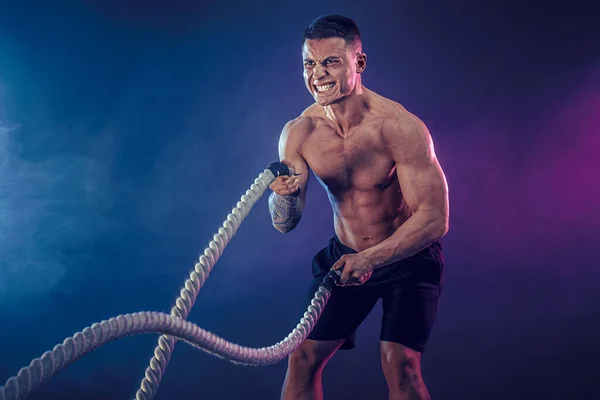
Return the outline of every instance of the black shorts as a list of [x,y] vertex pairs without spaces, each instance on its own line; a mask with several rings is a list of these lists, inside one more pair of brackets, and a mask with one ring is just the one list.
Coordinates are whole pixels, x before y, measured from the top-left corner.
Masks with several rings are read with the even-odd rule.
[[[383,314],[380,340],[398,343],[423,353],[434,323],[443,281],[443,260],[441,243],[435,242],[424,250],[408,258],[375,270],[369,280],[361,286],[335,287],[329,300],[319,320],[308,338],[319,341],[345,339],[340,349],[348,350],[355,347],[355,336],[356,330],[373,308],[379,299],[382,299]],[[342,255],[356,253],[356,251],[342,244],[335,235],[329,242],[328,246],[317,253],[312,261],[313,281],[309,291],[309,302],[313,297],[318,287],[331,268]]]

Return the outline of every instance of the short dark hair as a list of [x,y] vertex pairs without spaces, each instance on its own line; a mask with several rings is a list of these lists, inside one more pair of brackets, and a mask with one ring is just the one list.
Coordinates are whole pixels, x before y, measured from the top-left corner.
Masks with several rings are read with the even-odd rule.
[[356,23],[349,18],[339,15],[328,15],[326,16],[320,16],[313,20],[306,28],[303,35],[303,43],[308,39],[322,39],[338,37],[339,38],[343,38],[347,44],[355,45],[360,45],[361,41],[360,32]]

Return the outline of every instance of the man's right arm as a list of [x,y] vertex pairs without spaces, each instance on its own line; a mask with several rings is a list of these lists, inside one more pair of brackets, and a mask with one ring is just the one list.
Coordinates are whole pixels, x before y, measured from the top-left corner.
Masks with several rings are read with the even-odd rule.
[[274,227],[282,233],[286,233],[294,229],[297,225],[301,218],[306,196],[306,192],[309,176],[309,168],[306,162],[300,153],[300,147],[308,127],[308,122],[305,118],[301,117],[287,123],[282,131],[279,142],[279,160],[293,169],[294,176],[290,177],[279,176],[270,186],[273,191],[269,198],[269,209]]

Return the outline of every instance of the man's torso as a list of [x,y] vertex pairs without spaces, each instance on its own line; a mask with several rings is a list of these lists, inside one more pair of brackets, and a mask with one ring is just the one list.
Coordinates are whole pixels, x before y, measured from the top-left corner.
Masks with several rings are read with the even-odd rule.
[[330,119],[326,118],[322,106],[311,106],[300,116],[307,119],[308,129],[304,130],[304,135],[299,152],[327,192],[334,211],[336,233],[345,244],[359,251],[377,244],[391,235],[410,215],[410,211],[404,202],[396,173],[396,164],[386,143],[387,139],[384,134],[382,128],[384,121],[391,118],[402,118],[403,108],[398,104],[370,92],[370,107],[363,112],[358,123],[343,133]]

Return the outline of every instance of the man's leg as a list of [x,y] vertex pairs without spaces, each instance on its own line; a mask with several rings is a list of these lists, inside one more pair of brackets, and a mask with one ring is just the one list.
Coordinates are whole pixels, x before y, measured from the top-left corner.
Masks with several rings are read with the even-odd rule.
[[382,366],[389,390],[389,400],[430,400],[430,396],[422,378],[421,371],[421,353],[397,343],[385,341],[380,342]]
[[322,387],[322,371],[328,361],[345,340],[316,341],[308,339],[303,342],[301,346],[290,355],[288,361],[288,367],[281,395],[281,400],[323,400]]
[[[348,350],[354,348],[355,332],[357,328],[370,312],[378,300],[378,296],[367,293],[362,293],[355,288],[334,287],[329,300],[308,338],[290,356],[288,362],[288,368],[281,396],[282,400],[323,400],[321,377],[323,369],[328,361],[339,348]],[[314,293],[313,287],[308,293]]]
[[[288,367],[281,395],[282,400],[323,400],[321,377],[323,369],[327,362],[340,347],[348,350],[354,347],[354,334],[356,330],[378,301],[379,294],[373,294],[358,287],[341,287],[335,286],[329,300],[308,338],[289,356]],[[327,247],[318,252],[313,259],[312,268],[314,278],[308,293],[307,301],[302,311],[303,314],[314,296],[316,291],[326,275],[342,253],[355,252],[348,248],[342,248],[341,243],[332,238]]]
[[423,285],[399,286],[383,297],[383,311],[381,341],[382,366],[390,392],[389,400],[429,400],[430,396],[425,386],[421,373],[421,355],[427,343],[434,324],[441,288],[434,285]]

